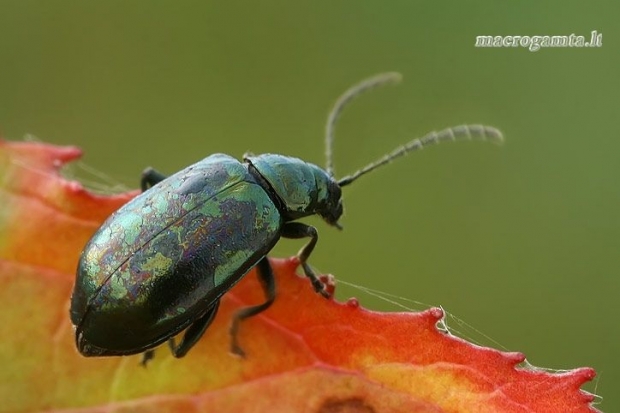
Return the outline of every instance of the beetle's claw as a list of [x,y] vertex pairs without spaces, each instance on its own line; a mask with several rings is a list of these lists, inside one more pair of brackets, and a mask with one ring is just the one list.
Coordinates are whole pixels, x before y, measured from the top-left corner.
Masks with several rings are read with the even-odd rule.
[[317,278],[314,278],[311,280],[315,291],[321,295],[326,298],[330,298],[332,296],[331,295],[326,286],[322,281]]
[[148,350],[143,353],[142,354],[142,358],[140,362],[140,365],[145,368],[147,367],[148,362],[154,358],[154,351],[152,350]]
[[243,359],[245,359],[246,355],[245,351],[236,343],[232,343],[231,346],[231,353]]

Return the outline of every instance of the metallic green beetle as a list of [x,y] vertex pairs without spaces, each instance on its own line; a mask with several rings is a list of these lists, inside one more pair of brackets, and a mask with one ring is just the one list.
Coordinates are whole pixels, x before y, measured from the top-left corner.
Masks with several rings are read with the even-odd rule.
[[[237,342],[237,332],[241,321],[267,309],[276,297],[273,273],[266,256],[281,237],[311,239],[298,254],[304,272],[317,292],[327,296],[323,285],[306,261],[319,239],[315,227],[294,221],[310,215],[319,215],[330,225],[341,228],[338,221],[343,212],[341,189],[362,175],[407,153],[441,141],[462,138],[477,138],[501,141],[503,136],[496,128],[480,125],[464,125],[430,133],[422,138],[414,140],[352,174],[338,180],[334,178],[331,157],[334,127],[342,110],[353,98],[374,87],[400,80],[400,74],[385,73],[366,80],[348,90],[338,100],[328,118],[326,131],[327,165],[326,170],[296,158],[272,154],[245,156],[242,163],[223,153],[212,155],[167,178],[149,167],[143,174],[141,194],[122,207],[106,220],[85,247],[80,257],[70,311],[71,319],[76,328],[76,346],[84,356],[108,356],[144,353],[144,363],[152,356],[153,348],[168,340],[174,357],[183,357],[202,336],[217,313],[220,298],[238,282],[251,268],[256,267],[266,295],[264,303],[239,310],[233,317],[231,329],[231,350],[241,356],[244,352]],[[184,330],[183,338],[177,346],[172,338]]]

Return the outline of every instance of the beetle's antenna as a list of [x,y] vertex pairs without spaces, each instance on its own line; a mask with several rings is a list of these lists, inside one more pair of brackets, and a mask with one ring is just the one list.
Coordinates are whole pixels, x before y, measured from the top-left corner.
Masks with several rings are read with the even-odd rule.
[[361,176],[402,156],[408,153],[422,149],[433,144],[437,144],[446,141],[451,141],[469,139],[467,140],[479,139],[485,141],[490,141],[499,144],[503,142],[503,136],[500,130],[493,127],[482,125],[462,125],[444,129],[438,132],[433,131],[421,138],[414,139],[408,143],[397,148],[392,152],[373,162],[352,174],[342,178],[338,182],[339,186],[344,186],[351,183]]
[[335,126],[343,110],[350,102],[363,93],[374,88],[388,84],[394,84],[402,81],[402,74],[394,72],[388,72],[376,75],[370,78],[366,79],[350,88],[340,96],[329,114],[326,125],[325,133],[326,145],[326,170],[329,175],[333,176],[334,172],[332,156],[334,135]]

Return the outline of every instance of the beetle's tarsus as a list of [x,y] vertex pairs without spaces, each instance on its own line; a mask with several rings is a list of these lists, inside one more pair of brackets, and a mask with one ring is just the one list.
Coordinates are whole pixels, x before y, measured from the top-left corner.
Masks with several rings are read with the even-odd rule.
[[239,324],[241,319],[240,314],[244,309],[243,309],[234,314],[229,330],[229,334],[231,338],[230,348],[230,352],[235,355],[242,357],[245,357],[245,353],[239,345],[238,342],[238,336]]
[[331,294],[329,293],[325,284],[317,278],[316,280],[318,284],[313,283],[313,284],[315,291],[325,298],[331,298]]
[[246,357],[246,354],[244,350],[239,346],[235,339],[232,340],[235,342],[231,343],[231,350],[230,348],[231,353],[243,359],[247,358]]
[[145,368],[147,367],[148,362],[154,358],[154,350],[150,349],[152,350],[148,350],[143,353],[142,354],[142,358],[140,362],[140,365]]
[[305,276],[310,280],[313,287],[315,291],[323,296],[323,297],[328,298],[330,297],[330,294],[327,292],[325,284],[321,281],[312,268],[305,262],[301,263]]

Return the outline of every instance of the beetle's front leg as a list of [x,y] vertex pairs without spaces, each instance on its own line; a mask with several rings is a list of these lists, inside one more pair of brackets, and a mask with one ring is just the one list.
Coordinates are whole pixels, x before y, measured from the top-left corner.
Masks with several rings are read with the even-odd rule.
[[167,176],[161,173],[150,167],[148,167],[142,172],[141,183],[141,189],[143,193],[145,191],[151,187],[167,178]]
[[306,238],[311,238],[309,242],[299,251],[298,256],[301,265],[305,274],[310,280],[316,292],[317,292],[327,298],[330,296],[326,289],[324,284],[320,280],[307,262],[307,260],[314,248],[318,240],[318,231],[313,227],[302,223],[294,222],[284,224],[282,231],[282,237],[293,239]]
[[263,257],[256,266],[258,277],[265,293],[266,299],[264,303],[257,305],[244,308],[236,312],[233,318],[230,329],[231,341],[231,352],[240,356],[245,356],[243,349],[239,346],[237,336],[240,322],[247,318],[258,314],[270,307],[274,300],[276,295],[276,291],[275,282],[272,269],[267,257]]

